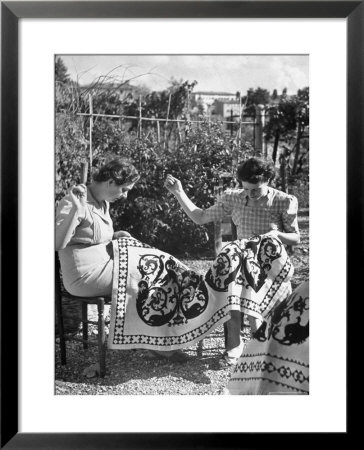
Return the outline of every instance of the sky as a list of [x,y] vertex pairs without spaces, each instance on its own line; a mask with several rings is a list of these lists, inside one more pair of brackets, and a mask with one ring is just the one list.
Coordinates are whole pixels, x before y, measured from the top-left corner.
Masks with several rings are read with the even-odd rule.
[[260,87],[271,91],[276,88],[279,94],[286,87],[289,94],[295,94],[297,90],[309,85],[309,59],[307,55],[56,55],[62,58],[72,79],[78,80],[81,85],[89,84],[100,76],[114,77],[115,82],[130,79],[133,85],[146,85],[149,89],[158,91],[168,88],[170,78],[186,81],[198,81],[193,91],[221,91],[235,93],[239,91],[244,93],[250,88]]

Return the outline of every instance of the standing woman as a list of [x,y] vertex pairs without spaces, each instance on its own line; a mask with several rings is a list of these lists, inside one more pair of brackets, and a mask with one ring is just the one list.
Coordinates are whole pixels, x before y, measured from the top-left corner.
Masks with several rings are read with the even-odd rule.
[[[297,219],[297,213],[298,205],[296,197],[270,187],[269,183],[274,179],[275,172],[273,163],[264,159],[252,157],[238,167],[237,176],[242,185],[242,189],[234,189],[224,192],[219,198],[216,204],[207,209],[198,208],[189,198],[184,191],[180,181],[171,175],[167,175],[165,186],[176,198],[185,212],[195,223],[200,225],[221,220],[225,215],[231,215],[233,221],[237,228],[237,240],[249,239],[254,236],[271,237],[286,245],[294,245],[299,243],[300,237]],[[242,351],[243,344],[240,338],[240,332],[241,316],[240,311],[232,310],[230,314],[231,318],[227,323],[227,338],[226,351],[222,360],[229,365],[235,364]],[[260,326],[261,320],[256,317],[249,317],[253,331]]]
[[140,177],[136,169],[127,159],[119,158],[106,163],[98,172],[89,186],[79,185],[70,189],[68,193],[59,203],[56,215],[56,249],[59,255],[64,285],[68,292],[77,296],[94,296],[111,295],[113,275],[113,261],[112,240],[117,238],[131,236],[125,231],[114,232],[113,225],[109,212],[109,203],[121,199],[126,199],[128,194]]

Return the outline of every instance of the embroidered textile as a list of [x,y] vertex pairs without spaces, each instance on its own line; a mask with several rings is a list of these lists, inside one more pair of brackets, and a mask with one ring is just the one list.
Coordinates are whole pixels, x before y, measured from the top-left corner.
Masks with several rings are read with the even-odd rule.
[[234,241],[224,247],[205,276],[199,274],[191,270],[177,259],[166,253],[142,243],[132,238],[122,238],[113,241],[114,251],[114,268],[110,330],[108,344],[111,349],[145,348],[164,350],[172,350],[187,347],[200,340],[220,324],[228,320],[230,310],[239,310],[263,319],[267,316],[276,302],[286,297],[290,292],[290,279],[293,272],[293,268],[281,242],[270,237],[257,237],[250,240]]
[[288,298],[277,306],[269,317],[257,331],[254,337],[246,346],[235,367],[227,387],[228,393],[244,395],[253,394],[263,395],[276,394],[309,394],[309,285],[306,281],[294,291]]

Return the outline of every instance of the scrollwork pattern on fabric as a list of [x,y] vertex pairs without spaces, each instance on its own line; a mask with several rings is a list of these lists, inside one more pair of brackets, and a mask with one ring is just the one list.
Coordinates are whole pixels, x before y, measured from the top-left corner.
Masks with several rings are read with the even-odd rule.
[[206,282],[210,287],[219,292],[227,292],[229,285],[233,282],[243,285],[246,288],[250,288],[257,292],[259,291],[266,281],[267,275],[272,266],[273,261],[279,258],[282,254],[282,245],[279,240],[268,237],[257,236],[247,240],[239,240],[232,242],[225,246],[215,260],[212,266],[207,273],[205,278]]
[[138,315],[147,325],[155,327],[166,325],[171,326],[180,325],[187,322],[203,313],[208,304],[208,294],[207,289],[202,277],[195,272],[190,270],[186,270],[170,255],[165,262],[165,255],[145,254],[140,257],[138,268],[142,278],[139,283],[136,304]]

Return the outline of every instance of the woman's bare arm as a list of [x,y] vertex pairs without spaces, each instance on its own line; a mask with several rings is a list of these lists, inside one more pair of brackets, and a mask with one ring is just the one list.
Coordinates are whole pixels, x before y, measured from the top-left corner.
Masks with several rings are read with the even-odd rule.
[[184,211],[190,217],[192,221],[199,225],[201,225],[210,222],[210,219],[206,217],[204,210],[196,206],[190,199],[185,192],[180,181],[176,178],[171,175],[167,175],[167,177],[164,186],[174,195]]

